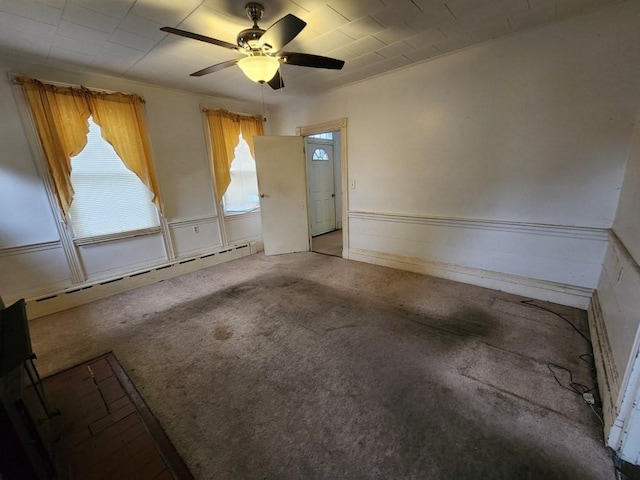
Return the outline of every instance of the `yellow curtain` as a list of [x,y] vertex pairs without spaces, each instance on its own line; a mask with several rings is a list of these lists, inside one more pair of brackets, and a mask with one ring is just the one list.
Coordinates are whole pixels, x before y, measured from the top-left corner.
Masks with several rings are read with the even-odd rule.
[[241,127],[242,135],[249,147],[252,156],[255,161],[255,151],[253,139],[254,136],[260,136],[264,135],[264,130],[263,121],[262,117],[257,117],[241,117],[240,122]]
[[35,125],[46,158],[53,189],[64,217],[71,204],[74,192],[70,181],[71,165],[71,158],[83,150],[87,141],[89,109],[83,92],[69,87],[59,87],[44,84],[36,80],[20,78],[29,105],[32,112]]
[[240,129],[240,124],[238,116],[222,110],[206,110],[213,152],[213,169],[215,178],[217,201],[218,206],[231,181],[230,174],[230,167],[234,157],[234,151],[239,141]]
[[144,119],[143,108],[144,101],[138,96],[118,93],[112,94],[93,92],[85,88],[61,87],[43,83],[26,77],[17,79],[22,85],[34,118],[35,125],[44,151],[54,191],[65,217],[73,199],[73,190],[70,179],[71,171],[71,158],[81,152],[86,145],[89,128],[87,119],[90,115],[101,128],[103,138],[110,143],[127,168],[134,172],[153,194],[153,201],[161,211],[161,205],[157,181],[151,159],[150,145]]
[[103,138],[110,143],[127,168],[135,173],[153,194],[153,201],[160,211],[161,207],[158,185],[151,159],[150,145],[145,125],[142,98],[135,95],[127,95],[119,93],[108,94],[89,92],[87,97],[94,122],[101,127],[101,133]]

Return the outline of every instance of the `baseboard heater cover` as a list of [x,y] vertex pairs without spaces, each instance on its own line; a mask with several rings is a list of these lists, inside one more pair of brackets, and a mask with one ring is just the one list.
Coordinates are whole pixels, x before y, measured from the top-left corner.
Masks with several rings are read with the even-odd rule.
[[120,274],[114,278],[97,280],[89,284],[71,287],[55,293],[29,299],[26,302],[28,318],[33,319],[81,305],[122,292],[211,266],[255,253],[254,248],[250,242],[230,247],[220,251],[203,254],[188,258],[182,258],[169,263],[124,275]]

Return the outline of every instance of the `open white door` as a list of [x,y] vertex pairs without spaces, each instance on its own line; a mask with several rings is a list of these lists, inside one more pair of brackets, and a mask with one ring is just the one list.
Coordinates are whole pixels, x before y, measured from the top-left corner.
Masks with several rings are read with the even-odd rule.
[[304,138],[297,136],[256,136],[254,139],[258,184],[261,200],[261,212],[265,255],[272,255],[305,251],[310,251],[305,160],[304,151]]

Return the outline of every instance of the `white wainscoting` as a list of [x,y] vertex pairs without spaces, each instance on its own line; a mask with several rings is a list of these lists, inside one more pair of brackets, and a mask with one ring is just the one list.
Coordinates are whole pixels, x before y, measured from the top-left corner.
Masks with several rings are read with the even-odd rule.
[[600,392],[603,403],[605,419],[605,434],[608,444],[624,460],[637,464],[640,459],[640,415],[639,409],[640,392],[640,267],[617,236],[612,232],[596,294],[589,311],[591,323],[598,328],[594,349]]
[[24,246],[0,248],[0,294],[5,304],[9,304],[21,298],[47,293],[71,285],[71,274],[63,247],[59,241],[53,241]]
[[35,298],[28,298],[26,303],[28,318],[32,319],[67,309],[139,287],[228,261],[255,253],[255,246],[251,242],[231,247],[223,248],[199,255],[162,263],[143,270],[131,271],[126,274],[94,282],[89,281],[69,288]]
[[78,255],[86,275],[87,280],[92,281],[111,277],[143,268],[168,262],[164,243],[161,232],[153,234],[148,234],[77,246]]
[[514,222],[419,216],[351,211],[347,214],[349,225],[348,258],[427,274],[585,309],[588,307],[592,291],[596,288],[608,240],[607,229],[518,223]]
[[592,342],[598,382],[598,387],[602,404],[604,436],[608,439],[612,427],[618,415],[618,401],[620,393],[620,382],[619,373],[615,363],[612,350],[607,332],[606,324],[599,299],[598,291],[595,290],[588,311],[590,337]]
[[640,322],[640,269],[625,247],[614,233],[611,233],[609,246],[607,250],[599,283],[597,288],[599,301],[614,359],[617,370],[622,374],[628,368],[634,345],[634,341]]
[[244,241],[253,240],[262,244],[262,229],[261,216],[260,212],[252,212],[252,213],[224,216],[227,240],[229,244],[233,244]]
[[174,221],[168,222],[169,229],[174,252],[176,258],[182,258],[210,251],[215,248],[220,248],[222,245],[222,239],[217,216],[211,216],[186,220]]

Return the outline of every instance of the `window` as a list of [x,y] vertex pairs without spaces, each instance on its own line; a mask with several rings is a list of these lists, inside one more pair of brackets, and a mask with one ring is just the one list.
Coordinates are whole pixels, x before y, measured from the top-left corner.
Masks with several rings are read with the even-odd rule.
[[313,152],[312,157],[312,161],[328,161],[329,157],[325,149],[321,148],[316,148]]
[[86,238],[159,227],[158,211],[152,202],[153,194],[134,172],[128,170],[111,145],[102,138],[100,127],[89,117],[89,131],[85,148],[76,156],[71,158],[71,181],[74,191],[73,199],[68,213],[76,238]]
[[333,138],[333,133],[331,132],[325,132],[327,133],[322,133],[310,135],[309,134],[308,138],[321,139],[328,140],[332,140]]
[[229,215],[252,212],[258,210],[260,205],[255,161],[252,157],[250,152],[249,145],[240,134],[239,142],[234,151],[234,158],[230,167],[230,173],[231,181],[223,197],[224,214]]
[[259,209],[259,201],[256,168],[253,152],[253,137],[263,135],[263,118],[259,116],[249,116],[236,114],[223,110],[205,110],[212,146],[212,164],[215,184],[216,204],[221,205],[224,215],[230,215],[253,212]]
[[161,204],[144,118],[144,98],[134,94],[99,92],[80,87],[53,85],[26,77],[18,77],[30,109],[43,152],[52,192],[57,201],[62,217],[69,220],[76,238],[87,243],[132,235],[159,231]]

